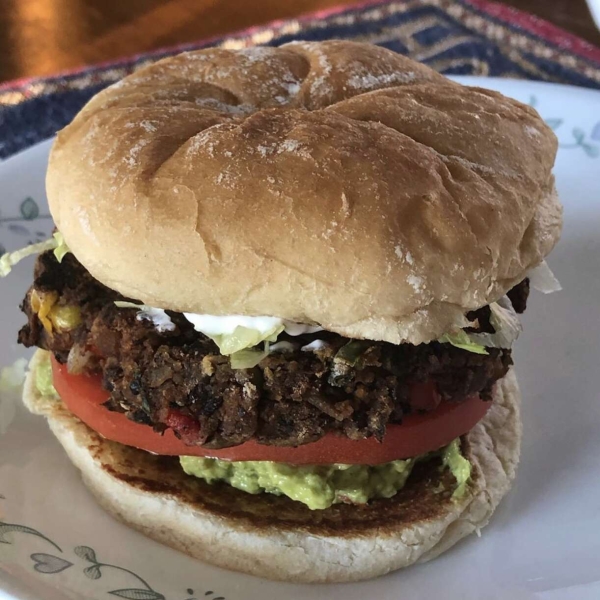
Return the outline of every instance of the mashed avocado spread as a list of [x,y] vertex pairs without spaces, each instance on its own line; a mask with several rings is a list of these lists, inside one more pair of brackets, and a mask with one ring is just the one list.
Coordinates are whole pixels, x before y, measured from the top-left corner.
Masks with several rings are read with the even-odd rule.
[[398,460],[375,466],[335,464],[331,465],[301,466],[265,461],[227,461],[200,457],[184,456],[180,458],[181,464],[186,473],[203,479],[209,483],[223,481],[238,489],[254,494],[265,492],[287,496],[306,505],[311,509],[324,509],[336,503],[345,502],[363,504],[374,498],[389,498],[395,495],[405,484],[415,464],[420,461],[440,456],[444,468],[449,468],[458,482],[454,497],[463,494],[472,469],[469,461],[463,457],[460,451],[460,441],[456,439],[442,450],[405,460]]
[[[334,464],[330,465],[302,466],[266,461],[231,461],[189,456],[180,457],[181,466],[187,474],[203,479],[209,483],[223,481],[236,488],[252,494],[265,492],[288,497],[305,504],[311,509],[324,509],[336,503],[345,502],[363,504],[374,498],[389,498],[395,495],[405,484],[414,466],[418,462],[439,456],[442,461],[442,469],[449,468],[458,483],[452,497],[458,497],[464,493],[471,473],[471,464],[461,453],[458,439],[439,451],[404,460],[398,460],[375,466]],[[58,397],[52,381],[52,372],[49,353],[44,353],[44,358],[38,364],[36,372],[36,385],[40,393],[45,396]]]

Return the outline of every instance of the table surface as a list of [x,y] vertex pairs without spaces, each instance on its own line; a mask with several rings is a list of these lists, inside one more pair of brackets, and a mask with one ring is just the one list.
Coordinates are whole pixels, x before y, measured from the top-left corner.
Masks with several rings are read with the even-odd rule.
[[[300,14],[339,5],[344,0],[63,0],[0,0],[0,81],[33,76],[43,76],[89,64],[115,59],[167,46],[199,40],[279,19],[291,18]],[[599,46],[600,34],[595,27],[584,0],[504,0],[507,4],[533,13]]]

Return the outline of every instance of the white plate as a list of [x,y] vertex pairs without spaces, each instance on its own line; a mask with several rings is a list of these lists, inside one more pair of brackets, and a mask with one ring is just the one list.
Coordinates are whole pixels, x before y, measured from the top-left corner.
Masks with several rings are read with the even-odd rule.
[[[30,415],[7,395],[0,402],[0,495],[0,597],[55,600],[81,598],[184,599],[311,599],[323,596],[341,600],[408,598],[415,599],[600,599],[600,92],[534,82],[464,78],[465,82],[495,89],[534,105],[555,130],[561,143],[555,174],[565,208],[565,235],[549,261],[564,287],[564,291],[547,297],[535,292],[523,320],[525,329],[515,354],[523,392],[525,433],[521,465],[515,486],[480,539],[473,536],[436,561],[369,582],[342,586],[303,586],[273,583],[207,566],[149,540],[114,521],[97,507],[42,419]],[[49,145],[47,141],[0,164],[0,243],[10,250],[51,232],[44,192],[44,175]],[[24,320],[17,306],[30,282],[33,258],[0,283],[0,363],[6,365],[27,353],[13,342]]]
[[600,29],[600,0],[587,0],[588,7],[598,29]]

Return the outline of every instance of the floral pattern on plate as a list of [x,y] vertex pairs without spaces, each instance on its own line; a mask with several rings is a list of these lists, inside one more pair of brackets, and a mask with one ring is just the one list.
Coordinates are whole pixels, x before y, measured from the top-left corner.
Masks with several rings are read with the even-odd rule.
[[[590,158],[597,158],[600,154],[600,145],[590,143],[589,139],[600,142],[600,122],[596,123],[588,134],[579,127],[571,127],[570,132],[573,141],[565,141],[562,134],[564,130],[569,128],[566,122],[566,118],[549,118],[543,117],[546,123],[559,137],[559,147],[564,150],[581,149]],[[543,108],[539,106],[538,96],[532,95],[529,101],[529,105],[541,112]]]
[[[18,214],[7,214],[0,208],[0,236],[4,229],[20,237],[23,241],[22,245],[26,245],[36,243],[42,241],[50,236],[53,226],[52,218],[48,211],[41,212],[38,202],[30,196],[26,196],[18,205]],[[8,249],[2,244],[2,238],[0,238],[0,256]]]
[[[95,550],[88,546],[77,546],[73,549],[74,559],[77,563],[65,559],[65,553],[58,544],[36,529],[20,524],[16,524],[0,521],[0,544],[11,545],[17,543],[18,534],[36,537],[43,540],[53,548],[53,553],[37,552],[30,555],[32,568],[38,573],[48,575],[55,575],[73,567],[78,568],[83,568],[83,573],[89,580],[97,580],[103,577],[105,571],[118,570],[131,576],[134,587],[107,590],[107,594],[128,600],[175,600],[172,596],[168,597],[157,591],[144,579],[139,575],[127,568],[98,560]],[[201,595],[206,600],[227,600],[222,596],[216,595],[213,590],[203,591]],[[194,596],[194,590],[187,587],[185,600],[199,600]],[[0,500],[6,500],[5,496],[0,495]]]

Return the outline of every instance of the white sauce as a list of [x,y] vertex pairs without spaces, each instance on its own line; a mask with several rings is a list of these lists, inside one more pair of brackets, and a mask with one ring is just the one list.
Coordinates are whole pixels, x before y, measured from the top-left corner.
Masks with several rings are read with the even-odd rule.
[[281,341],[273,344],[268,347],[271,352],[294,352],[298,346],[288,341]]
[[203,314],[183,313],[187,320],[193,325],[195,330],[210,336],[213,335],[225,335],[233,333],[238,326],[259,331],[261,333],[266,333],[283,325],[286,333],[292,336],[297,336],[306,333],[312,333],[323,330],[321,327],[296,323],[275,317],[262,316],[254,317],[241,315],[217,316]]
[[282,325],[284,320],[274,317],[252,317],[240,315],[222,316],[215,316],[203,314],[183,313],[186,319],[193,325],[195,330],[210,336],[213,335],[225,335],[233,333],[238,326],[256,330],[262,333],[266,333]]
[[319,339],[317,339],[306,345],[301,348],[302,351],[317,351],[322,349],[328,346],[329,344],[323,340]]
[[152,307],[144,306],[136,315],[136,320],[151,320],[158,332],[173,331],[175,326],[168,314],[164,310]]
[[[232,334],[238,326],[255,330],[262,334],[268,334],[283,326],[285,332],[289,335],[294,336],[321,331],[322,327],[298,323],[275,317],[262,316],[254,317],[240,315],[218,316],[190,313],[183,313],[186,319],[193,325],[195,330],[208,336],[227,335]],[[135,308],[139,310],[136,316],[137,320],[150,320],[159,332],[173,331],[175,326],[168,314],[163,309],[127,302],[116,301],[116,305],[121,308]],[[276,351],[294,351],[295,345],[289,342],[280,342],[270,347]]]

